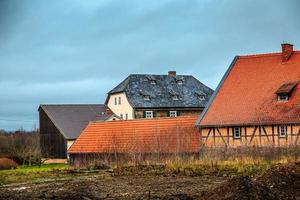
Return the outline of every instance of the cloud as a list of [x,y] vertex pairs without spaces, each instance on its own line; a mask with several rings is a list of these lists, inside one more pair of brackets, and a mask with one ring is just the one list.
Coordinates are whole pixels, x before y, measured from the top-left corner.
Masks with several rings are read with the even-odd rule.
[[[0,89],[4,97],[0,99],[0,117],[6,117],[37,120],[36,109],[40,103],[83,103],[87,102],[102,103],[107,92],[130,73],[148,73],[163,74],[172,69],[177,70],[179,74],[191,74],[209,86],[215,88],[235,55],[280,51],[280,44],[283,40],[294,43],[296,48],[300,46],[298,21],[300,14],[297,9],[300,5],[298,0],[283,1],[277,0],[271,1],[204,0],[180,0],[144,1],[132,0],[124,1],[118,0],[114,1],[108,0],[99,1],[63,0],[42,1],[36,0],[25,0],[21,2],[16,0],[1,0],[0,6]],[[14,128],[13,122],[7,126],[1,121],[0,128]]]

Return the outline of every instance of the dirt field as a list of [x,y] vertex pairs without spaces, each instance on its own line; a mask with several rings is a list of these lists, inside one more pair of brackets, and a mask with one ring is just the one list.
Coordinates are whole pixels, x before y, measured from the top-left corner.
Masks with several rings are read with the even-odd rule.
[[206,176],[186,176],[172,175],[162,176],[129,174],[123,175],[109,175],[97,174],[82,176],[76,179],[55,181],[51,180],[49,182],[12,185],[4,186],[0,187],[0,199],[86,199],[148,199],[182,200],[197,199],[212,199],[216,200],[223,199],[261,199],[265,200],[272,199],[300,199],[300,164],[293,164],[276,166],[261,175],[252,177],[244,176],[216,176],[212,175]]

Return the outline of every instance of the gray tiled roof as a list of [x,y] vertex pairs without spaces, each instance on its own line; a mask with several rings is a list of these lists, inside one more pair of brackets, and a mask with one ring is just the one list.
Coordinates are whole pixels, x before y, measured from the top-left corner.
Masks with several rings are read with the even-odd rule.
[[[151,75],[137,74],[133,74],[129,76],[117,86],[107,94],[112,94],[116,93],[125,92],[129,101],[134,108],[156,108],[160,107],[171,108],[182,107],[180,108],[194,107],[198,107],[204,108],[213,92],[213,90],[208,87],[192,76],[190,75],[178,75],[174,77],[169,75]],[[205,95],[205,100],[200,100],[199,95],[203,95],[201,94]],[[145,100],[144,95],[150,96],[150,100]],[[173,96],[177,96],[179,100],[174,100]],[[156,84],[150,84],[154,79]],[[178,81],[182,81],[182,84],[178,84]]]
[[43,109],[48,116],[65,137],[67,139],[76,139],[87,125],[90,121],[101,120],[105,120],[111,116],[106,114],[106,106],[102,104],[63,104],[59,105],[40,105],[39,109]]

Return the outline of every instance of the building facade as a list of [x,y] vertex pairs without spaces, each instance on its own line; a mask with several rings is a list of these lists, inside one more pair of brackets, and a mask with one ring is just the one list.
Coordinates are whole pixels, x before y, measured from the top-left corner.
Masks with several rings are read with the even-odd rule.
[[154,75],[134,74],[129,76],[117,86],[109,92],[105,104],[118,116],[123,119],[153,118],[158,117],[172,117],[194,115],[198,115],[201,113],[213,92],[214,91],[202,83],[192,76],[188,75],[176,75],[176,71],[171,71],[166,75]]
[[300,87],[299,83],[300,79],[300,51],[293,51],[293,45],[289,44],[282,44],[282,52],[256,55],[238,56],[234,59],[208,104],[207,108],[203,112],[198,119],[197,124],[199,126],[201,145],[207,147],[224,147],[228,146],[232,147],[245,146],[279,146],[300,145]]

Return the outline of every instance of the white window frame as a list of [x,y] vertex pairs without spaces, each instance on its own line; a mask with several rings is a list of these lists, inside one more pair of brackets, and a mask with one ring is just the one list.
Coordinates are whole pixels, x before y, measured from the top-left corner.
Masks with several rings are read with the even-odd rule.
[[169,111],[169,116],[172,117],[177,117],[177,111]]
[[233,138],[236,139],[240,139],[241,137],[241,127],[233,127]]
[[278,126],[278,133],[279,137],[284,138],[287,136],[287,126],[283,125],[279,125],[281,126]]
[[149,119],[153,118],[153,111],[145,111],[145,118],[149,118]]
[[288,101],[289,98],[287,94],[279,94],[278,97],[277,101],[278,100],[280,102],[284,102]]
[[118,104],[121,105],[121,97],[120,98],[119,96],[118,101],[119,99]]

